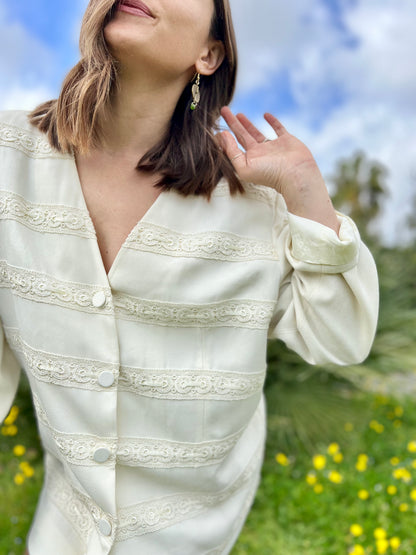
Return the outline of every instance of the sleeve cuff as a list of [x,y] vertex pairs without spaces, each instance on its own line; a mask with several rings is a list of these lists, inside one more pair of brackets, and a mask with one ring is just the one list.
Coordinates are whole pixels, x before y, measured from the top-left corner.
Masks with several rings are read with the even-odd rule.
[[337,212],[338,220],[341,224],[339,236],[331,228],[312,220],[288,213],[288,220],[291,236],[291,253],[294,259],[312,266],[319,266],[314,271],[325,271],[325,267],[329,273],[344,271],[352,268],[358,263],[359,251],[361,242],[359,232],[355,224],[349,217]]

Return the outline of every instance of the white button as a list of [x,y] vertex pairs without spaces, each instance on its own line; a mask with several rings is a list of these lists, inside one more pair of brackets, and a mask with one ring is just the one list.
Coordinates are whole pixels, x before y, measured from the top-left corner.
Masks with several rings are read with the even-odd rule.
[[98,463],[105,463],[109,458],[111,454],[111,453],[108,449],[104,448],[98,448],[94,453],[94,460]]
[[98,526],[101,533],[106,536],[110,536],[112,531],[112,528],[110,522],[109,522],[105,519],[100,519],[98,523]]
[[97,308],[100,308],[104,306],[106,302],[106,296],[104,292],[102,291],[98,291],[93,295],[92,300],[93,306]]
[[98,377],[98,381],[101,386],[106,388],[112,386],[115,380],[113,373],[109,371],[103,371]]

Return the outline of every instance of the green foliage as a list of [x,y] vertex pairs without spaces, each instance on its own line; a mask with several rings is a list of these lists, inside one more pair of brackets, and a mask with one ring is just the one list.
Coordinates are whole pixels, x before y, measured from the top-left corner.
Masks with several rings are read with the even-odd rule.
[[380,213],[381,208],[387,194],[385,180],[388,174],[387,168],[378,162],[368,162],[365,152],[359,151],[349,159],[340,160],[337,164],[336,173],[327,179],[335,188],[332,198],[335,207],[352,218],[357,225],[364,240],[370,243],[377,243],[377,238],[371,230],[371,225]]

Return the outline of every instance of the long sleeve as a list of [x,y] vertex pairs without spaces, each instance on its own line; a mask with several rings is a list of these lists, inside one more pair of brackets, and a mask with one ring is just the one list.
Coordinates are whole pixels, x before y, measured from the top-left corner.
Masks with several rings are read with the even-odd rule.
[[2,422],[8,413],[16,393],[20,377],[21,369],[19,364],[8,344],[4,335],[3,327],[0,320],[0,403],[0,422]]
[[368,356],[374,339],[378,316],[379,297],[376,265],[370,252],[361,240],[354,222],[347,216],[337,213],[341,226],[339,236],[331,229],[319,223],[288,213],[280,194],[276,205],[275,245],[284,266],[283,276],[276,307],[269,330],[268,339],[277,338],[283,340],[286,345],[312,364],[334,363],[341,365],[360,363]]

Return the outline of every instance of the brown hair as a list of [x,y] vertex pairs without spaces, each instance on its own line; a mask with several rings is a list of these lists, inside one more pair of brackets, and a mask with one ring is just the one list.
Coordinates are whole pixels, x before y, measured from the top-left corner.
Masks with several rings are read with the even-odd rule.
[[[219,147],[215,139],[221,108],[230,103],[235,89],[237,66],[237,49],[229,0],[214,0],[214,11],[210,33],[212,38],[224,42],[225,56],[221,65],[212,76],[201,76],[201,100],[196,110],[189,109],[192,101],[191,82],[187,85],[178,101],[166,135],[140,159],[136,168],[143,171],[159,173],[163,178],[155,185],[163,190],[174,189],[184,195],[205,195],[208,199],[219,180],[224,176],[228,181],[231,194],[243,193],[244,189],[227,156]],[[58,99],[48,101],[40,105],[29,114],[29,121],[47,136],[52,147],[63,153],[69,153],[76,149],[83,153],[101,144],[102,132],[100,125],[109,115],[111,98],[118,85],[117,62],[109,51],[104,36],[104,28],[113,16],[118,3],[113,0],[90,0],[83,19],[80,37],[81,60],[66,76]]]

